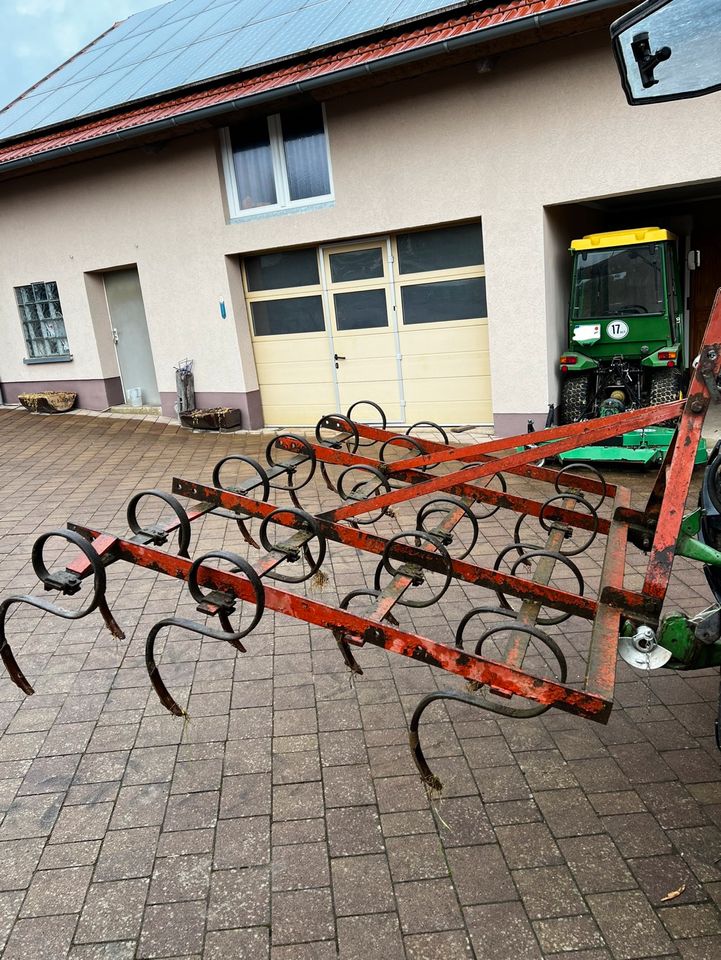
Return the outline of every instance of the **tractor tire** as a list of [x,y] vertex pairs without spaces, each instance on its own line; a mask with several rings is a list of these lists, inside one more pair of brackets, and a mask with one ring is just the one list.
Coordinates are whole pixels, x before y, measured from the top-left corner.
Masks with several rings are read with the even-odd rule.
[[591,383],[590,378],[586,373],[568,377],[562,382],[560,409],[560,420],[562,424],[567,424],[577,422],[587,417],[591,398]]
[[[681,371],[676,368],[655,369],[651,375],[651,380],[649,394],[649,405],[653,406],[678,400],[681,394],[683,383],[683,377]],[[675,426],[676,419],[662,422],[659,426]]]

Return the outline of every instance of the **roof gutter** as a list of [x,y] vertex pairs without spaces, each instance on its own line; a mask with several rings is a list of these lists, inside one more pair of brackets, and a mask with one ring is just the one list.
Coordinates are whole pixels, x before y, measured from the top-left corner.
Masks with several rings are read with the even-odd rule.
[[291,93],[305,93],[357,78],[376,74],[428,58],[443,52],[447,53],[479,45],[491,40],[495,40],[532,31],[540,31],[543,27],[571,18],[590,5],[594,13],[629,4],[629,0],[583,0],[578,3],[500,24],[467,34],[382,58],[362,65],[356,65],[333,73],[295,82],[266,91],[199,108],[178,116],[155,121],[28,156],[0,163],[0,174],[79,154],[100,147],[135,139],[144,134],[176,129],[191,123],[212,119],[229,113],[272,102]]

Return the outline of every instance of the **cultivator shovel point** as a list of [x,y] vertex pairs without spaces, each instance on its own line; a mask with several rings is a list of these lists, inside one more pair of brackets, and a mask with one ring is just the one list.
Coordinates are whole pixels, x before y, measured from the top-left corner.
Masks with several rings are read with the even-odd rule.
[[[158,635],[173,627],[230,644],[239,654],[267,609],[332,631],[346,666],[357,676],[364,672],[354,653],[369,643],[465,679],[466,690],[436,690],[421,698],[410,721],[410,742],[417,768],[428,787],[441,788],[421,749],[419,730],[423,712],[435,701],[456,701],[511,718],[532,718],[554,707],[604,724],[613,706],[617,654],[642,667],[664,665],[682,669],[721,664],[721,614],[718,606],[693,620],[679,614],[660,619],[676,552],[700,560],[721,607],[721,451],[717,450],[706,475],[704,509],[684,520],[683,513],[704,417],[710,402],[718,402],[721,365],[721,295],[716,299],[687,399],[537,432],[544,458],[677,417],[679,425],[644,510],[631,509],[629,489],[607,483],[596,469],[574,465],[557,471],[536,464],[538,449],[520,449],[527,435],[452,446],[444,428],[429,421],[415,424],[403,433],[389,432],[384,411],[372,401],[359,401],[344,414],[327,414],[317,424],[314,440],[283,432],[267,444],[264,464],[243,455],[226,456],[213,468],[211,484],[176,477],[170,493],[155,490],[138,492],[127,505],[128,538],[75,523],[40,536],[32,549],[32,567],[46,590],[70,597],[91,582],[90,597],[74,611],[35,596],[10,596],[0,604],[0,655],[13,681],[29,696],[34,691],[9,646],[7,614],[24,603],[56,616],[77,621],[99,609],[111,633],[123,637],[106,601],[107,570],[122,561],[184,581],[201,618],[165,617],[152,626],[146,640],[146,664],[151,684],[165,708],[178,717],[186,712],[164,682],[156,654]],[[464,611],[451,645],[400,627],[396,607],[416,611],[442,603],[454,581],[490,591],[487,600]],[[288,588],[324,578],[329,543],[378,558],[373,577],[332,604]],[[193,523],[204,516],[235,522],[248,547],[261,554],[253,560],[223,549],[190,556]],[[561,636],[547,632],[573,617],[592,622],[583,681],[570,683]],[[513,537],[489,567],[472,559],[486,521],[502,509],[517,514]],[[596,597],[589,596],[579,559],[597,538],[605,538],[606,548]],[[333,509],[312,513],[300,501],[319,464],[326,488],[338,498]],[[643,586],[635,591],[623,585],[628,544],[649,553]],[[55,537],[78,549],[79,557],[61,570],[49,571],[44,558],[45,545]],[[148,497],[173,514],[169,523],[144,526],[138,521],[138,504]],[[551,488],[545,499],[529,499],[510,490],[507,479],[520,477]],[[242,465],[251,475],[232,486],[224,485],[225,472]],[[415,514],[404,527],[392,511],[412,506]],[[381,426],[354,419],[362,406]],[[392,518],[400,529],[389,536],[384,518]],[[178,496],[195,503],[186,510]],[[245,609],[251,616],[233,625]],[[168,546],[177,532],[177,550]],[[552,583],[562,575],[564,588]]]

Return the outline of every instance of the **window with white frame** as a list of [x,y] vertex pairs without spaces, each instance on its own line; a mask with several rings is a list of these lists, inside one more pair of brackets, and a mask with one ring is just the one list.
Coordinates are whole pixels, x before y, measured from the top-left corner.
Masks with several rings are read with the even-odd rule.
[[269,116],[251,118],[225,131],[225,164],[231,216],[237,217],[267,210],[291,208],[332,199],[332,193],[328,147],[323,108],[318,104],[296,108]]
[[51,282],[37,282],[14,288],[29,360],[37,360],[69,358],[70,353],[60,301],[57,284]]

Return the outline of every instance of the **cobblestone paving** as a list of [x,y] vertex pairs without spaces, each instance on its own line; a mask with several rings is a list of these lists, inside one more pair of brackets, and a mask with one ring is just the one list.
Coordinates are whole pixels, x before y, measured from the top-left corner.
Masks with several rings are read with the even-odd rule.
[[[455,678],[373,648],[356,652],[365,674],[352,685],[331,634],[267,612],[239,656],[227,645],[174,631],[161,647],[166,678],[191,715],[189,722],[167,716],[149,686],[143,656],[147,630],[164,615],[198,616],[182,584],[119,563],[108,569],[110,603],[128,638],[117,642],[102,627],[98,613],[74,624],[22,607],[9,619],[9,638],[37,693],[26,699],[4,676],[0,681],[0,942],[5,960],[172,958],[307,960],[422,960],[682,957],[686,960],[721,958],[721,765],[712,739],[718,672],[642,676],[619,664],[616,705],[607,727],[555,712],[527,721],[506,720],[462,705],[434,706],[425,714],[422,742],[445,786],[442,800],[429,798],[417,777],[407,745],[407,718],[422,694],[438,687],[461,688]],[[34,536],[71,518],[125,534],[124,504],[137,489],[169,488],[172,475],[209,481],[213,463],[231,451],[258,455],[268,436],[187,434],[171,424],[136,419],[81,416],[42,417],[0,408],[0,595],[39,590],[28,559]],[[468,607],[494,599],[480,588],[453,586],[440,606],[397,613],[402,625],[447,642]],[[328,601],[371,581],[375,563],[333,544],[327,585],[307,588]],[[680,559],[670,596],[675,606],[697,612],[710,602],[700,568]],[[252,555],[233,524],[210,516],[197,525],[192,552],[221,547]],[[550,631],[565,648],[572,682],[582,678],[589,625],[573,620]],[[501,513],[486,521],[473,558],[487,562],[510,541],[515,517]],[[599,581],[601,546],[579,558],[590,593]],[[335,499],[316,481],[302,493],[311,512]],[[379,527],[386,536],[414,523],[405,507]],[[626,583],[638,586],[644,558],[633,551]],[[637,505],[651,480],[637,476],[631,480]],[[527,481],[513,488],[539,494]]]

